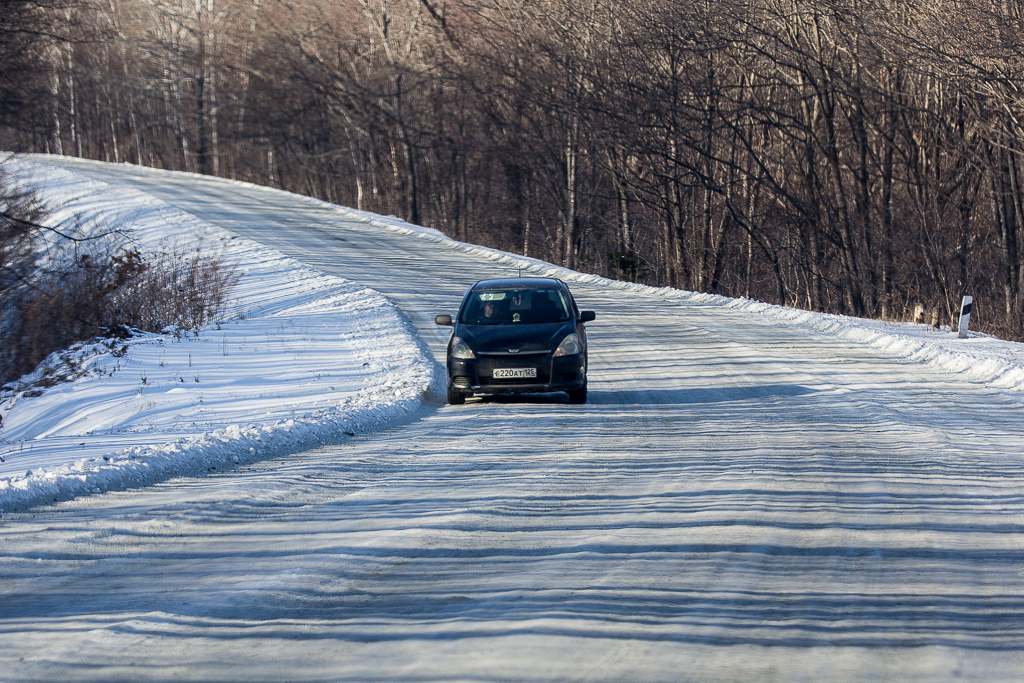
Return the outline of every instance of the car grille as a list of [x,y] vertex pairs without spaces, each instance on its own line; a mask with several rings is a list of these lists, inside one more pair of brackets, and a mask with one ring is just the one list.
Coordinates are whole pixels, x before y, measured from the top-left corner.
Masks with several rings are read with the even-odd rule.
[[509,352],[477,352],[477,356],[488,357],[503,357],[516,358],[527,357],[544,356],[551,352],[544,350],[540,350],[538,351],[522,351],[513,353]]

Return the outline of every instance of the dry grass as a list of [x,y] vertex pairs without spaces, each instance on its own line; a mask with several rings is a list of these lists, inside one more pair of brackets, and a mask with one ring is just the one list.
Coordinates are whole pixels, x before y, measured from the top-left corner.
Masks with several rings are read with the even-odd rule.
[[[46,357],[79,341],[124,334],[128,330],[155,332],[172,325],[183,330],[197,329],[224,313],[229,291],[238,278],[221,258],[196,250],[173,248],[157,254],[145,254],[129,246],[123,235],[110,234],[98,239],[69,239],[48,233],[43,241],[45,215],[31,197],[10,192],[0,176],[0,204],[3,208],[0,231],[0,387],[33,370]],[[44,253],[41,244],[48,243]]]

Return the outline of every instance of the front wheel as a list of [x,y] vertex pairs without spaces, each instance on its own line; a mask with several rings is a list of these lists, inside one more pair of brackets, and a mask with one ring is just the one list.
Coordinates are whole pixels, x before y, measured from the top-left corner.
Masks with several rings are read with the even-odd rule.
[[572,404],[584,404],[587,400],[587,387],[585,386],[580,389],[568,391],[569,403]]
[[460,405],[464,404],[466,400],[466,394],[453,390],[450,386],[447,390],[447,403],[450,405]]

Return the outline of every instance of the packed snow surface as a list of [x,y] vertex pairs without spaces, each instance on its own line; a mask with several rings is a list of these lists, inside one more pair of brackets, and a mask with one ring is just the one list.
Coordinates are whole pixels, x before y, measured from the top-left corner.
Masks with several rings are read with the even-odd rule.
[[[51,356],[35,374],[8,388],[0,405],[0,511],[114,489],[150,484],[175,475],[222,469],[258,458],[302,450],[394,422],[417,408],[432,379],[432,364],[393,305],[375,291],[315,270],[251,240],[243,239],[136,190],[116,188],[69,171],[10,160],[3,165],[51,206],[52,225],[80,224],[88,235],[122,230],[135,246],[147,252],[200,250],[234,268],[238,280],[223,319],[198,330],[174,330],[99,343],[85,343]],[[44,375],[71,377],[48,388],[37,382]]]
[[[200,467],[163,482],[5,514],[0,522],[0,676],[11,681],[532,681],[1019,681],[1024,670],[1024,467],[1020,345],[913,325],[877,323],[617,282],[454,241],[428,229],[248,184],[121,165],[37,156],[22,160],[24,177],[97,182],[121,198],[140,194],[204,224],[217,245],[253,239],[324,277],[331,274],[381,293],[398,307],[437,369],[451,329],[433,324],[437,313],[453,313],[467,285],[478,279],[522,273],[565,278],[582,308],[598,312],[589,325],[589,400],[573,406],[560,394],[472,398],[463,406],[443,406],[432,391],[421,408],[375,432],[336,437],[341,414],[327,417],[325,446],[291,454],[295,444],[229,470]],[[208,353],[233,362],[243,356],[242,345],[223,356],[223,329],[258,319],[248,314],[185,341],[164,334],[163,348],[208,345]],[[193,438],[225,429],[234,423],[274,428],[291,414],[213,422],[175,416],[169,419]],[[391,400],[377,388],[401,369],[383,369],[345,387],[373,395],[365,418]],[[354,335],[347,367],[357,374],[378,337]],[[177,375],[157,375],[167,391],[199,388],[180,355]],[[138,438],[128,447],[160,442],[143,431],[111,431],[101,439]],[[269,374],[265,365],[224,374],[224,382]],[[18,400],[17,411],[75,383]],[[143,338],[121,360],[161,343]],[[283,381],[271,387],[283,402],[290,396]],[[337,325],[350,331],[355,311]]]

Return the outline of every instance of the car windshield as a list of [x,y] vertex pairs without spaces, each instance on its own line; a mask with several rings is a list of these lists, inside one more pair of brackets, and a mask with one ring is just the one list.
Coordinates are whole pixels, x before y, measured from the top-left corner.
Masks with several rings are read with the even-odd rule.
[[511,289],[472,291],[463,309],[460,322],[464,324],[486,325],[491,324],[535,324],[565,322],[570,319],[567,303],[562,292],[557,289]]

